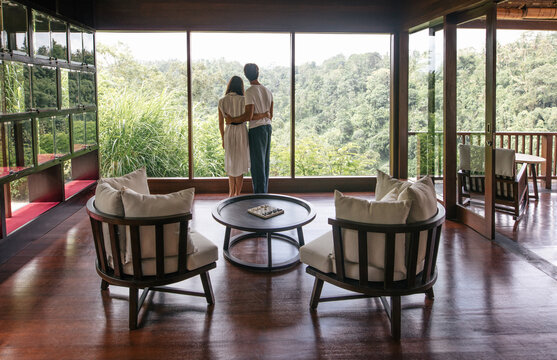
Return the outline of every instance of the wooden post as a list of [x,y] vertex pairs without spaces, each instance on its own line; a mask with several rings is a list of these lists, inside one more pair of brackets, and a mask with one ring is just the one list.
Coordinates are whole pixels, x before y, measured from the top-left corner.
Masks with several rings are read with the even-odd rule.
[[542,148],[541,155],[546,161],[544,165],[542,165],[541,170],[540,178],[544,180],[545,184],[545,188],[551,190],[552,186],[552,175],[553,153],[553,134],[543,134],[542,137]]
[[455,218],[457,213],[456,210],[456,175],[457,171],[456,164],[457,161],[456,156],[457,131],[456,126],[456,60],[456,26],[455,22],[445,16],[444,23],[444,109],[444,139],[443,143],[444,165],[443,172],[444,176],[443,189],[443,196],[447,218]]
[[408,91],[408,56],[409,36],[408,32],[403,32],[394,33],[391,38],[391,96],[390,159],[390,171],[392,176],[402,179],[408,178]]

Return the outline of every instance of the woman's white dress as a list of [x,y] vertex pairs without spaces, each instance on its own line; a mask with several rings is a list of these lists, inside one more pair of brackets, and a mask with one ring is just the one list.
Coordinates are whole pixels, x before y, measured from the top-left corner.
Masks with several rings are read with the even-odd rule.
[[[248,138],[248,131],[245,123],[237,125],[226,124],[224,135],[225,163],[225,170],[228,176],[239,176],[248,172],[250,165]],[[236,117],[244,113],[245,109],[245,100],[243,96],[231,92],[227,94],[219,100],[219,109],[223,115],[226,114]]]

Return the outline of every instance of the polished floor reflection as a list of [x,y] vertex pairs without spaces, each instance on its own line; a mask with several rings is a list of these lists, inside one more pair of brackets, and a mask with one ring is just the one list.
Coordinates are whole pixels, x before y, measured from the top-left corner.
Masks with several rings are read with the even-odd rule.
[[[443,232],[438,263],[439,278],[435,288],[435,301],[430,303],[420,294],[402,299],[402,338],[400,344],[391,340],[388,321],[378,301],[373,299],[320,304],[317,312],[311,313],[309,306],[313,278],[306,274],[303,264],[283,273],[264,274],[245,271],[224,261],[221,252],[217,267],[211,274],[216,301],[214,308],[208,308],[204,299],[161,293],[150,294],[149,311],[140,315],[140,329],[129,332],[127,318],[127,290],[111,286],[106,294],[100,291],[100,280],[94,269],[94,250],[88,217],[83,209],[38,240],[0,267],[0,359],[275,359],[371,359],[546,359],[557,358],[557,282],[519,255],[483,238],[473,231],[449,220]],[[554,258],[557,251],[555,224],[556,193],[542,192],[539,203],[532,203],[527,216],[513,235],[511,226],[502,226],[505,220],[498,218],[501,231],[512,236],[521,245]],[[222,247],[224,228],[211,218],[211,209],[224,195],[197,195],[195,202],[193,227]],[[327,217],[334,215],[332,194],[296,194],[315,205],[318,218],[303,228],[307,242],[328,230]],[[266,247],[254,242],[243,245],[242,250],[251,255],[264,254]],[[177,286],[189,289],[201,290],[200,279],[191,279]],[[335,294],[342,291],[325,285],[323,295]],[[277,260],[283,247],[277,245]],[[290,248],[285,247],[285,257],[290,256]],[[358,194],[370,198],[369,194]]]

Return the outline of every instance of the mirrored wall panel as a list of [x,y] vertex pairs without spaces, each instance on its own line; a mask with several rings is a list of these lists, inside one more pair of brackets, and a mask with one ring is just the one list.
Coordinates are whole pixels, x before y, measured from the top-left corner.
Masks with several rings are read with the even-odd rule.
[[59,115],[54,117],[53,116],[54,121],[55,149],[55,153],[57,157],[63,156],[70,153],[70,139],[69,132],[70,134],[69,119],[69,115]]
[[4,113],[18,113],[27,111],[30,107],[30,67],[26,64],[16,62],[4,61],[2,64],[2,73],[4,104],[2,111]]
[[70,25],[70,38],[71,54],[70,58],[72,62],[82,63],[84,62],[83,55],[83,44],[82,31],[78,28]]
[[67,26],[65,22],[50,18],[51,44],[52,54],[51,52],[51,57],[58,60],[68,60],[67,47]]
[[[63,94],[66,90],[67,92],[69,107],[76,107],[80,104],[79,99],[79,72],[74,70],[68,72],[67,76],[68,76],[67,89],[62,88]],[[64,85],[63,81],[61,85]]]
[[94,38],[93,33],[87,32],[83,32],[83,51],[84,63],[85,63],[89,65],[94,65],[95,63],[94,44]]
[[75,152],[83,149],[86,147],[85,130],[85,119],[84,114],[74,114],[71,116],[72,120],[73,150]]
[[2,28],[1,45],[3,50],[23,54],[28,54],[28,32],[27,11],[26,7],[17,3],[9,1],[1,1],[2,9]]
[[37,57],[49,58],[51,54],[51,47],[49,17],[37,11],[33,11],[33,36],[34,56]]
[[88,146],[92,146],[97,144],[97,131],[96,112],[89,112],[84,114],[85,122],[86,122],[85,126],[86,130],[86,145]]
[[38,118],[37,121],[38,152],[38,163],[41,164],[54,159],[55,158],[54,147],[54,125],[52,117],[45,117],[43,118]]
[[42,66],[33,66],[32,70],[33,82],[33,108],[38,109],[57,108],[57,80],[56,69],[54,68]]
[[84,106],[91,105],[95,105],[95,77],[94,73],[88,72],[79,72],[79,103]]
[[29,167],[33,166],[33,152],[32,123],[31,119],[27,119],[23,120],[5,122],[0,129],[2,134],[2,161],[3,167],[2,172],[2,176],[9,175],[10,173],[19,171]]

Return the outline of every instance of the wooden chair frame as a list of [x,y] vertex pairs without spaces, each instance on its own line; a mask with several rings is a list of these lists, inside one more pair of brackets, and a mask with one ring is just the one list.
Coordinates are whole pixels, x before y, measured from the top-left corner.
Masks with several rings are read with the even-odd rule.
[[[186,266],[187,262],[187,235],[188,223],[192,218],[191,213],[170,216],[146,218],[125,218],[107,215],[97,210],[94,205],[94,196],[87,203],[87,212],[90,218],[97,257],[96,262],[96,270],[101,279],[101,290],[106,290],[109,285],[129,287],[129,326],[130,330],[138,328],[138,314],[149,291],[166,292],[187,295],[205,297],[209,305],[213,305],[215,301],[208,270],[216,268],[216,261],[202,267],[189,271]],[[156,275],[148,276],[143,275],[141,266],[140,231],[140,226],[155,226],[156,242]],[[178,271],[173,273],[165,274],[164,263],[164,224],[180,223],[180,228],[178,246]],[[119,242],[119,225],[130,226],[133,275],[128,275],[123,272]],[[195,292],[164,286],[182,281],[198,275],[201,277],[204,293]],[[103,223],[108,223],[113,263],[114,267],[110,267],[104,240]],[[138,289],[144,289],[140,297],[138,302]]]
[[[529,195],[527,171],[527,166],[523,165],[516,176],[513,178],[509,178],[498,176],[495,177],[496,187],[500,189],[496,192],[495,201],[495,209],[500,212],[512,215],[515,222],[514,229],[523,217],[528,206],[529,200]],[[485,194],[485,175],[472,175],[470,171],[464,170],[459,170],[457,180],[458,203],[465,206],[469,205],[470,199],[472,194]],[[476,186],[470,186],[473,182]]]
[[[442,205],[438,204],[437,215],[426,221],[403,225],[391,225],[369,224],[333,218],[329,218],[328,223],[332,226],[334,246],[336,273],[324,273],[309,265],[306,269],[307,274],[315,276],[315,280],[311,297],[310,307],[314,311],[320,302],[376,297],[380,298],[391,324],[391,334],[395,340],[399,340],[401,335],[401,296],[419,293],[425,293],[429,299],[434,299],[433,286],[437,278],[436,262],[440,240],[441,231],[445,218],[445,211]],[[368,281],[368,266],[367,233],[385,233],[385,276],[383,281],[375,282]],[[359,273],[359,280],[347,278],[345,268],[342,229],[354,230],[358,232]],[[395,236],[402,233],[407,235],[406,258],[407,276],[405,280],[394,281],[395,247]],[[360,295],[353,295],[322,298],[321,293],[324,281],[352,292],[360,293]],[[418,258],[419,240],[421,231],[427,231],[427,245],[423,270],[417,274],[416,270]],[[390,306],[386,299],[389,295],[391,299]]]

